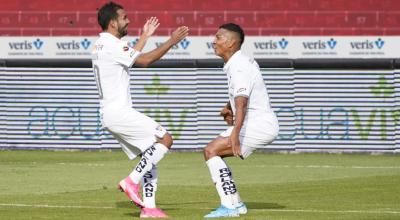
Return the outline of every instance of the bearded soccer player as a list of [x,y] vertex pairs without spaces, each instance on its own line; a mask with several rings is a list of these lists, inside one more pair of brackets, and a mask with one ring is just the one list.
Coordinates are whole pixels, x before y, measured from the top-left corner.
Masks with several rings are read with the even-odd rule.
[[[147,53],[141,52],[146,42],[159,25],[157,18],[152,17],[144,24],[142,33],[137,43],[131,48],[126,41],[121,40],[127,33],[127,28],[130,22],[122,6],[109,1],[98,10],[98,22],[103,31],[95,44],[92,54],[92,60],[95,77],[100,99],[100,111],[102,126],[112,134],[119,142],[123,150],[131,160],[140,155],[140,161],[129,175],[119,182],[119,187],[141,210],[140,217],[169,217],[160,209],[155,206],[155,192],[157,188],[157,165],[171,147],[173,141],[171,135],[159,124],[149,117],[132,108],[132,100],[130,92],[130,81],[129,68],[134,64],[138,66],[145,67],[159,59],[172,47],[188,35],[188,28],[184,26],[177,28],[166,42],[159,47]],[[140,183],[143,187],[143,202],[140,194]]]
[[204,149],[204,156],[212,178],[220,198],[222,204],[216,209],[203,217],[209,218],[228,217],[236,217],[242,214],[247,214],[247,209],[245,203],[241,201],[236,184],[233,179],[231,170],[222,158],[234,156],[244,159],[251,155],[256,148],[262,148],[269,144],[277,137],[279,129],[277,117],[270,106],[268,93],[258,65],[256,61],[244,55],[241,51],[241,46],[244,41],[244,33],[241,27],[232,23],[221,25],[217,32],[213,43],[215,54],[223,59],[225,64],[222,70],[227,74],[228,82],[228,89],[229,101],[220,113],[228,124],[229,128],[208,144]]

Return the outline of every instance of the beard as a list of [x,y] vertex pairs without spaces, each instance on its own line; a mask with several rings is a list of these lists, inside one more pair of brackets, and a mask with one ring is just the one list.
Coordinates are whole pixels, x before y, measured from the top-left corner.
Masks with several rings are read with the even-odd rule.
[[119,26],[118,27],[118,32],[121,38],[122,37],[123,37],[127,35],[127,25],[123,27]]

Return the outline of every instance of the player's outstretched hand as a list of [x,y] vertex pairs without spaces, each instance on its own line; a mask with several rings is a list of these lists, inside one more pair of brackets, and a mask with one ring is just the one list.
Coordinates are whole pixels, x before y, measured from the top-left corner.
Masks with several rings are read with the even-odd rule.
[[222,116],[228,125],[231,126],[233,125],[233,113],[231,109],[227,106],[225,106],[220,112],[220,116]]
[[152,35],[158,27],[161,24],[157,21],[159,20],[155,17],[151,17],[151,18],[147,20],[143,27],[143,34],[147,36],[148,37],[152,36]]
[[186,26],[182,26],[180,27],[179,27],[174,31],[173,32],[171,35],[171,39],[173,43],[174,44],[175,44],[179,42],[186,37],[187,37],[189,30],[190,29]]

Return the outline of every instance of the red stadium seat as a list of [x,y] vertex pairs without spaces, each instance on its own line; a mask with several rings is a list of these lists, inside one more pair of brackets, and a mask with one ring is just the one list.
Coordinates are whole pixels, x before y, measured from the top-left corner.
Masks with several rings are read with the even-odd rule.
[[31,28],[36,27],[34,28],[43,27],[50,27],[48,16],[48,13],[46,12],[32,12],[22,11],[21,14],[21,18],[19,23],[21,27]]
[[[396,35],[400,26],[400,0],[283,0],[277,1],[255,0],[243,0],[239,1],[225,0],[205,0],[201,1],[193,0],[151,0],[141,1],[122,0],[118,2],[124,6],[130,20],[130,31],[138,35],[146,19],[152,16],[157,16],[162,24],[156,34],[161,35],[167,35],[178,26],[183,25],[189,26],[191,35],[214,35],[217,27],[223,23],[232,22],[240,24],[246,30],[248,35],[284,35],[324,34],[333,35],[365,35],[377,33],[381,34]],[[31,34],[38,35],[97,35],[100,29],[97,23],[97,10],[105,1],[83,1],[79,0],[61,1],[43,0],[27,1],[5,1],[0,12],[0,21],[1,35],[27,35]]]
[[50,12],[49,15],[49,23],[51,27],[60,28],[72,28],[77,27],[77,13],[75,12]]
[[348,21],[346,26],[351,27],[376,27],[377,23],[377,13],[375,12],[349,12],[347,17]]
[[291,27],[293,25],[287,20],[286,13],[287,12],[281,11],[279,12],[256,12],[255,16],[255,20],[256,26],[264,28],[268,27],[275,28],[287,27]]
[[51,29],[47,28],[22,28],[21,31],[21,35],[26,36],[50,36],[51,34]]
[[354,29],[354,35],[358,35],[371,36],[382,36],[384,33],[384,29],[380,28],[356,28],[358,29]]
[[378,13],[378,26],[381,27],[400,27],[400,12],[385,12],[381,13]]
[[18,20],[19,15],[17,12],[17,14],[14,12],[2,12],[0,18],[0,26],[3,27],[15,27],[19,25],[19,18]]
[[395,36],[400,36],[400,28],[396,28],[386,29],[385,27],[384,31],[384,35]]
[[80,32],[82,36],[98,36],[102,31],[100,27],[96,27],[98,28],[82,28]]
[[196,25],[197,26],[203,28],[207,28],[212,27],[210,28],[215,28],[224,23],[225,23],[224,17],[224,13],[218,12],[200,12],[197,14]]
[[53,36],[78,36],[82,35],[81,32],[79,28],[53,28],[51,33],[52,33]]
[[254,20],[255,20],[255,13],[253,12],[236,12],[228,11],[226,14],[226,22],[232,22],[240,25],[244,27],[257,27]]
[[5,28],[1,27],[0,30],[0,36],[20,36],[22,35],[21,30],[20,28]]
[[171,11],[170,13],[169,11],[172,20],[171,21],[172,28],[184,25],[184,26],[193,27],[195,24],[195,15],[194,13],[190,11],[180,12]]
[[263,36],[290,36],[291,34],[291,32],[289,28],[260,28],[260,35]]
[[76,25],[76,26],[81,27],[93,28],[97,28],[99,27],[97,17],[97,12],[80,12],[77,14],[78,18]]
[[332,36],[336,35],[337,36],[349,36],[354,35],[354,28],[323,28],[322,31],[322,35]]
[[322,35],[322,28],[291,28],[291,35],[302,36],[318,36]]
[[317,12],[316,15],[316,27],[330,28],[337,27],[346,27],[346,12],[327,12],[321,11],[323,12]]

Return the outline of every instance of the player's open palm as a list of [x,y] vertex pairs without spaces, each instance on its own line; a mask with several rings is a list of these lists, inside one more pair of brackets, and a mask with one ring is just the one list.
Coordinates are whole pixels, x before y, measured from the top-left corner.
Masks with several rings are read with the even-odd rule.
[[187,26],[180,26],[182,27],[178,27],[175,31],[174,30],[171,36],[171,38],[174,44],[178,43],[179,42],[183,39],[188,35],[189,29]]
[[149,37],[153,35],[153,34],[160,24],[158,21],[159,20],[155,17],[151,17],[151,18],[147,20],[143,27],[143,31],[146,36]]

